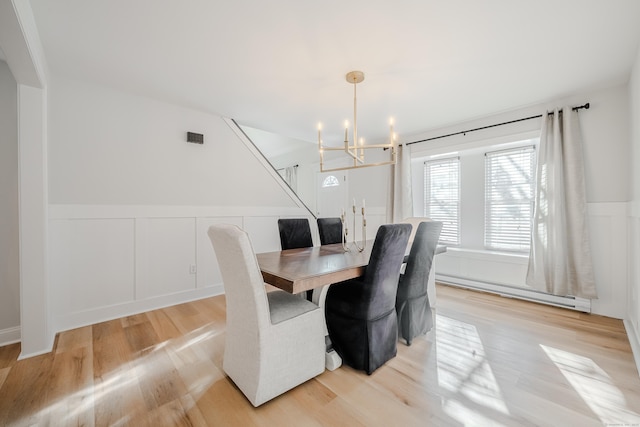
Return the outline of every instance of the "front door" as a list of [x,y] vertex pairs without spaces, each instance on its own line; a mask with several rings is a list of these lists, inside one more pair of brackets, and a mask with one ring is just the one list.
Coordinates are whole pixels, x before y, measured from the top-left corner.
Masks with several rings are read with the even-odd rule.
[[340,217],[343,208],[347,208],[347,199],[348,195],[347,186],[347,171],[334,171],[332,172],[319,172],[317,175],[317,211],[316,213],[318,217]]

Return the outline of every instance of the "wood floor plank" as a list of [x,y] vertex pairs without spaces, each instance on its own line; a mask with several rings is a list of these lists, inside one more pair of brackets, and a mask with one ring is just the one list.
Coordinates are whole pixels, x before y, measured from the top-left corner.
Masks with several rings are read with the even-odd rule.
[[228,377],[226,377],[216,382],[198,399],[196,403],[200,411],[210,426],[260,426],[260,408],[254,409],[250,402],[246,399]]
[[95,426],[130,425],[137,425],[144,426],[149,425],[146,407],[134,368],[129,361],[123,361],[119,368],[106,373],[99,377],[94,378],[95,420]]
[[36,356],[29,359],[28,363],[15,363],[8,374],[0,390],[0,425],[29,425],[38,424],[43,411],[47,407],[46,394],[47,384],[50,380],[54,355],[50,353],[44,355]]
[[12,367],[16,362],[20,354],[21,348],[20,343],[16,343],[5,346],[0,347],[0,369]]
[[391,426],[460,426],[467,425],[528,426],[640,424],[640,380],[622,321],[543,305],[438,285],[438,301],[434,329],[408,346],[398,343],[398,355],[370,376],[345,366],[323,374],[255,409],[222,370],[225,336],[225,296],[214,297],[58,333],[53,353],[18,361],[20,344],[0,347],[0,426],[38,425],[133,426]]
[[153,311],[146,313],[148,320],[151,324],[159,340],[163,342],[182,336],[182,334],[173,322],[170,316],[166,312],[165,310],[153,310]]
[[51,424],[87,426],[94,424],[95,415],[94,411],[93,368],[93,356],[91,342],[87,345],[79,346],[71,346],[65,351],[56,351],[46,391],[47,408],[45,412]]
[[133,355],[136,357],[147,352],[153,351],[153,347],[157,344],[161,342],[152,325],[148,320],[143,322],[140,322],[124,327],[123,331]]
[[113,371],[117,371],[123,365],[132,359],[132,353],[126,339],[124,331],[119,321],[115,320],[96,324],[92,326],[93,345],[94,357],[94,378],[99,378]]
[[151,411],[181,397],[187,395],[187,390],[171,359],[164,349],[159,349],[149,353],[135,361],[135,370],[147,409]]

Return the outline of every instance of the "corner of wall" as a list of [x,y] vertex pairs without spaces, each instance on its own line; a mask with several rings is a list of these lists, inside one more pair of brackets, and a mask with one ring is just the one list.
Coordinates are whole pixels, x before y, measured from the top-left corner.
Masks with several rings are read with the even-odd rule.
[[627,320],[623,321],[629,339],[632,352],[636,366],[639,377],[640,375],[640,334],[638,330],[634,327],[633,323],[632,323]]

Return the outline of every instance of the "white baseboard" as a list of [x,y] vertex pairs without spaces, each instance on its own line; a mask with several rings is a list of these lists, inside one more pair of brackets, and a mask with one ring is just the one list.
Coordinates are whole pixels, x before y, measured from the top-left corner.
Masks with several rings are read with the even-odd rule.
[[49,338],[48,336],[49,343],[44,345],[45,350],[41,350],[29,353],[24,353],[26,352],[22,351],[21,352],[17,359],[19,361],[25,359],[50,353],[52,351],[55,340],[55,334],[50,334]]
[[55,331],[60,332],[131,315],[175,305],[222,294],[225,292],[222,283],[214,286],[160,296],[142,300],[134,301],[83,311],[66,314],[58,316],[54,319]]
[[3,346],[16,343],[21,341],[21,326],[0,330],[0,347]]
[[640,376],[640,332],[636,330],[631,322],[627,320],[623,320],[624,325],[625,327],[632,351],[637,370],[638,375]]
[[591,301],[583,298],[561,297],[530,289],[498,284],[489,283],[446,275],[436,274],[436,281],[445,284],[495,293],[503,296],[517,298],[539,303],[541,303],[574,310],[589,313],[591,312]]

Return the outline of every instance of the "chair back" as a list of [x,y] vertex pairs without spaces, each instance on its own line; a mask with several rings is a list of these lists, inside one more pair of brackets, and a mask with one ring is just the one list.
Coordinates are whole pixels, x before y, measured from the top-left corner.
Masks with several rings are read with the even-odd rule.
[[369,312],[382,314],[395,308],[396,295],[401,266],[404,258],[411,229],[411,224],[386,224],[379,227],[375,238],[369,262],[365,272],[363,281],[371,286],[365,287],[367,294],[365,298],[369,305]]
[[257,336],[261,327],[270,324],[269,308],[263,278],[254,252],[248,234],[235,225],[227,224],[216,224],[209,227],[208,235],[212,243],[223,279],[227,309],[227,334],[251,336]]
[[278,219],[278,226],[282,250],[299,248],[312,247],[313,243],[309,222],[307,218],[295,218],[291,219]]
[[431,219],[427,217],[409,217],[402,220],[402,223],[408,223],[412,225],[412,230],[409,239],[409,244],[411,245],[415,238],[415,237],[419,224],[426,221],[431,221]]
[[331,244],[342,243],[342,223],[340,218],[317,218],[317,222],[321,245],[326,245]]
[[402,279],[404,286],[406,286],[407,298],[415,297],[426,293],[429,274],[431,269],[443,223],[442,222],[432,221],[424,221],[419,223],[415,231],[415,237],[411,246],[410,253],[408,258],[405,272]]

